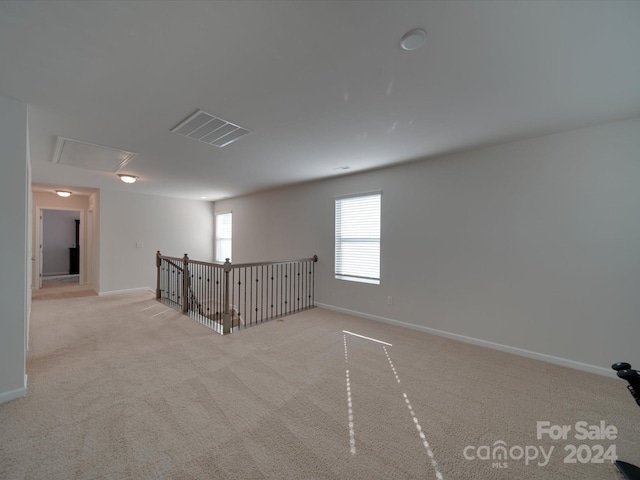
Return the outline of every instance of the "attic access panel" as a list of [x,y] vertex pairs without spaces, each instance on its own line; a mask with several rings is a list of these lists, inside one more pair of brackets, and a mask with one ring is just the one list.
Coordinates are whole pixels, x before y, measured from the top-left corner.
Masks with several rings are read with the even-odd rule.
[[97,171],[108,172],[116,172],[130,162],[137,154],[114,148],[78,141],[63,137],[58,137],[56,148],[54,155],[53,162],[63,165]]

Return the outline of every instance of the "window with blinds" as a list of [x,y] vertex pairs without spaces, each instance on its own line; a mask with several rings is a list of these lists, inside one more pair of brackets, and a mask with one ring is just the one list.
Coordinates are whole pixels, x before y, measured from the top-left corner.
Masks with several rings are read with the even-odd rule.
[[335,199],[335,278],[376,284],[380,284],[380,230],[381,208],[381,192]]
[[232,212],[227,213],[216,214],[216,261],[221,262],[225,262],[225,258],[229,258],[231,261],[232,243]]

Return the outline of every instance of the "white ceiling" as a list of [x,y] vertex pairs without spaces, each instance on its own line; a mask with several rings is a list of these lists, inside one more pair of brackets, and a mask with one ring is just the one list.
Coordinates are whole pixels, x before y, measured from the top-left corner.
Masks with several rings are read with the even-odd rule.
[[[265,1],[45,1],[0,1],[0,93],[28,103],[33,179],[36,183],[66,187],[121,189],[195,199],[205,196],[212,200],[344,173],[331,169],[349,165],[349,173],[476,147],[640,116],[640,1]],[[58,136],[138,153],[124,171],[141,177],[135,185],[122,185],[114,174],[51,163]],[[198,108],[251,130],[250,134],[225,148],[217,148],[169,131]],[[411,53],[398,47],[403,33],[418,26],[427,30],[427,45]]]

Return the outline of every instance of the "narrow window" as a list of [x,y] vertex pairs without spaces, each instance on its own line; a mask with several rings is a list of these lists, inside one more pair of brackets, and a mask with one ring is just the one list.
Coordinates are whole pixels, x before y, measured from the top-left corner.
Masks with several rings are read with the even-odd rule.
[[380,232],[381,210],[381,192],[369,194],[339,198],[335,199],[335,278],[345,280],[376,284],[380,284]]
[[232,212],[227,212],[229,213],[216,214],[216,261],[223,262],[227,259],[231,260],[232,246]]

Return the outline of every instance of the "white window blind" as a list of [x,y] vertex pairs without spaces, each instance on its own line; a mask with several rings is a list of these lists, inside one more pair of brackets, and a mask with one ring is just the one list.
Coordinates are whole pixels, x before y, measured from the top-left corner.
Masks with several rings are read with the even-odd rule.
[[224,262],[227,257],[231,260],[232,246],[232,214],[230,213],[216,214],[216,261],[220,262]]
[[379,284],[380,278],[380,229],[381,207],[381,193],[362,195],[335,199],[335,276],[340,279]]

